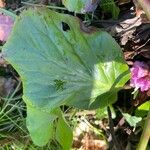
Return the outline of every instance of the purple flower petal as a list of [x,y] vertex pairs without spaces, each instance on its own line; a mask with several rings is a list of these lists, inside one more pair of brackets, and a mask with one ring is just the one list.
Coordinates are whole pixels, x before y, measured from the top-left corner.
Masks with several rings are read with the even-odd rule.
[[141,89],[141,91],[146,91],[150,89],[150,69],[149,67],[146,63],[142,62],[136,61],[131,69],[131,76],[130,85],[133,87]]
[[6,41],[8,37],[9,36],[13,26],[14,22],[12,18],[8,16],[1,14],[0,15],[0,41]]

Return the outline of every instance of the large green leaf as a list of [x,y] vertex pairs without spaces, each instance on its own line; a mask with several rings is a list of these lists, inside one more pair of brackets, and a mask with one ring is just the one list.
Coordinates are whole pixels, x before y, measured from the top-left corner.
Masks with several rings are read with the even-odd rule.
[[98,4],[99,0],[62,0],[63,3],[68,10],[71,11],[78,13],[82,13],[91,12],[95,10]]
[[3,54],[7,60],[11,63],[20,75],[23,82],[23,98],[27,104],[40,108],[46,111],[53,109],[63,104],[75,106],[85,109],[104,107],[116,100],[116,95],[118,91],[125,83],[129,79],[128,68],[123,58],[122,53],[120,48],[113,38],[107,33],[94,28],[86,28],[77,18],[67,15],[61,14],[45,9],[31,9],[23,12],[21,16],[17,20],[10,38],[3,48]]
[[[107,33],[94,28],[86,28],[78,18],[58,13],[45,8],[41,9],[30,9],[22,13],[17,19],[13,30],[9,39],[3,48],[3,55],[7,61],[11,63],[21,77],[23,84],[23,98],[27,105],[27,125],[34,143],[40,146],[46,144],[53,134],[58,137],[60,129],[61,115],[60,113],[54,113],[55,109],[64,104],[80,108],[87,109],[103,108],[114,102],[117,98],[116,96],[118,91],[125,83],[129,78],[129,74],[128,67],[125,62],[120,48],[113,38]],[[57,140],[59,141],[64,150],[68,149],[62,144],[63,140],[62,138],[65,132],[63,132]],[[55,132],[52,124],[56,121],[58,117],[58,127]],[[67,126],[64,124],[64,131],[67,130]],[[69,140],[71,142],[71,135]]]

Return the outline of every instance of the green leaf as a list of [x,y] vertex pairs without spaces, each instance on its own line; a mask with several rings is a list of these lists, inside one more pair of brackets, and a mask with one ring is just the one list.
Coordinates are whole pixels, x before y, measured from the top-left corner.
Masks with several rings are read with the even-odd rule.
[[[103,107],[105,108],[100,108],[96,110],[96,117],[101,120],[101,119],[108,118],[108,114],[107,107]],[[112,118],[115,119],[116,118],[116,114],[114,109],[113,106],[109,106],[112,114]]]
[[[120,48],[113,38],[107,33],[94,28],[87,28],[75,17],[58,13],[44,8],[45,9],[36,9],[25,11],[22,14],[17,20],[11,36],[3,48],[3,54],[6,60],[10,62],[20,75],[23,82],[23,98],[27,104],[41,109],[44,111],[49,111],[63,104],[69,105],[85,109],[93,109],[107,106],[116,100],[117,93],[127,81],[129,78],[129,72],[128,67],[125,62]],[[68,27],[67,31],[64,25],[64,23]]]
[[93,1],[89,0],[64,0],[62,1],[66,8],[70,11],[72,11],[78,13],[83,13],[90,12],[94,11],[97,7],[99,0],[91,0]]
[[71,128],[69,126],[63,117],[62,117],[58,120],[56,130],[56,139],[61,145],[63,149],[64,150],[70,150],[72,145],[73,136]]
[[[125,62],[120,48],[113,38],[107,33],[95,28],[87,28],[82,24],[80,20],[75,17],[58,13],[44,8],[35,8],[23,12],[16,20],[14,28],[9,39],[2,49],[3,55],[7,61],[11,63],[21,77],[23,84],[23,99],[27,105],[27,126],[33,140],[37,145],[41,146],[48,142],[48,139],[52,137],[53,129],[53,123],[56,117],[61,118],[61,114],[52,112],[63,104],[85,109],[103,108],[115,102],[117,98],[117,93],[129,79],[129,72],[128,67]],[[60,138],[59,142],[63,143]]]
[[119,16],[120,11],[119,7],[117,7],[114,1],[115,0],[102,0],[100,4],[100,6],[105,13],[111,13],[112,14],[112,18],[114,19],[118,19],[118,14]]
[[150,108],[150,101],[148,101],[144,103],[138,107],[135,111],[135,115],[138,116],[142,117],[146,116]]
[[44,112],[39,109],[35,108],[31,106],[27,106],[27,117],[26,121],[27,123],[27,127],[30,133],[32,139],[35,144],[39,146],[43,146],[48,143],[49,139],[52,139],[54,135],[54,127],[53,123],[54,121],[58,116],[56,114]]
[[141,117],[131,116],[130,114],[126,113],[122,113],[125,119],[129,124],[130,126],[135,127],[136,127],[137,123],[138,123],[143,119]]

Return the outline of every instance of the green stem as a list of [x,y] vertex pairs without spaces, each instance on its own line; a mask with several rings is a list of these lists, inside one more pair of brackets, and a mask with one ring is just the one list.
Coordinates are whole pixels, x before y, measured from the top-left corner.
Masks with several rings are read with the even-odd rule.
[[145,122],[143,131],[141,136],[140,141],[138,145],[137,150],[146,150],[147,145],[150,138],[150,108]]
[[145,12],[149,20],[150,20],[150,1],[148,0],[137,0],[138,2]]

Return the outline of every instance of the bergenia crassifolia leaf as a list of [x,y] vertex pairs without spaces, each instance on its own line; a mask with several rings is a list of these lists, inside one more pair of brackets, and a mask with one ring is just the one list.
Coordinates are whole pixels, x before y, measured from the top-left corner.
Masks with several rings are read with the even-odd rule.
[[3,47],[3,54],[6,60],[12,64],[21,77],[23,84],[23,98],[27,105],[28,106],[37,108],[41,111],[51,113],[52,110],[62,105],[67,105],[85,109],[93,109],[105,107],[115,102],[117,98],[117,93],[129,79],[129,70],[124,60],[120,47],[111,36],[107,33],[95,28],[86,28],[78,18],[68,15],[62,14],[46,9],[39,9],[34,8],[23,12],[18,18],[16,22],[12,33],[9,39]]

